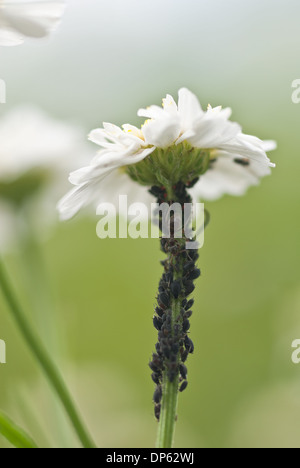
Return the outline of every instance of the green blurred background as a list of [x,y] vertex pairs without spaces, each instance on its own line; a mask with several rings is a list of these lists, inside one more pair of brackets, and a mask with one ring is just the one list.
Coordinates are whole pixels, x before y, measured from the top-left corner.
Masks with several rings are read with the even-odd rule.
[[[180,397],[175,447],[300,447],[300,367],[291,362],[292,341],[300,337],[299,187],[300,105],[292,104],[292,81],[300,77],[299,64],[300,37],[299,28],[300,3],[296,0],[198,0],[127,0],[70,0],[59,31],[44,43],[27,41],[23,47],[1,49],[0,77],[7,82],[7,104],[0,107],[1,116],[20,102],[35,103],[55,117],[81,124],[87,131],[105,122],[141,124],[135,113],[139,107],[159,102],[166,93],[176,94],[179,87],[186,86],[198,95],[204,107],[208,104],[233,107],[233,119],[241,123],[245,132],[277,140],[279,149],[270,156],[277,166],[272,175],[242,198],[224,197],[221,201],[205,204],[212,216],[199,262],[203,275],[197,285],[191,332],[197,351],[189,359],[189,388]],[[154,388],[147,365],[156,340],[152,317],[162,256],[156,240],[99,240],[96,236],[96,217],[83,216],[65,224],[58,224],[53,235],[41,244],[53,305],[40,308],[40,318],[35,320],[47,344],[55,341],[55,356],[99,445],[103,447],[154,447],[156,428],[151,400]],[[77,446],[77,441],[20,336],[1,298],[0,336],[7,344],[7,364],[0,366],[0,406],[31,433],[42,446]],[[31,245],[22,252],[8,253],[7,259],[11,276],[29,312],[33,309],[27,271],[37,267]],[[55,337],[49,338],[52,320],[55,324]]]

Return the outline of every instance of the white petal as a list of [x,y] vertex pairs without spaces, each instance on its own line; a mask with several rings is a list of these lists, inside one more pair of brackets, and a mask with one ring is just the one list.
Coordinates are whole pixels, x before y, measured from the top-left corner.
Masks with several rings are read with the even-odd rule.
[[78,186],[82,184],[84,180],[89,179],[90,179],[90,175],[94,168],[91,166],[86,166],[70,173],[69,178],[69,182],[74,185],[76,185]]
[[229,121],[220,114],[216,114],[214,115],[206,113],[195,122],[193,129],[195,133],[195,136],[189,139],[190,143],[196,147],[203,148],[217,148],[236,137],[241,131],[241,127],[236,123]]
[[[58,204],[58,209],[62,220],[66,220],[72,218],[82,208],[90,204],[100,200],[103,189],[102,181],[119,167],[125,165],[136,164],[154,151],[155,147],[141,150],[139,153],[125,157],[116,154],[114,155],[108,154],[106,158],[100,158],[100,161],[105,159],[105,164],[101,163],[97,166],[90,166],[82,168],[70,174],[70,182],[77,186],[66,195]],[[111,157],[110,163],[108,166],[108,158]],[[115,156],[114,163],[113,165],[113,156]],[[127,174],[125,178],[129,179]]]
[[181,88],[178,93],[179,97],[178,104],[178,111],[181,121],[182,131],[184,132],[190,129],[195,119],[204,113],[199,102],[198,98],[191,92],[185,88]]
[[193,138],[195,137],[195,131],[193,130],[188,130],[182,134],[176,141],[176,146],[184,141],[189,141]]
[[78,213],[80,209],[87,205],[94,196],[94,187],[88,184],[76,187],[66,194],[60,201],[57,206],[57,208],[60,214],[60,219],[64,221],[70,219]]
[[165,117],[163,118],[146,122],[142,129],[145,139],[146,143],[152,145],[162,148],[166,147],[173,144],[180,135],[180,123],[177,117]]
[[138,152],[134,154],[130,154],[125,155],[122,153],[114,152],[116,153],[106,153],[99,157],[97,161],[95,160],[93,161],[93,165],[80,169],[70,174],[70,178],[69,179],[72,184],[79,185],[86,183],[90,183],[97,179],[99,183],[112,169],[129,165],[136,164],[147,157],[149,155],[155,150],[155,146],[151,148],[143,149]]
[[178,112],[177,105],[174,100],[172,96],[168,94],[163,100],[163,108],[166,114],[176,117]]
[[114,124],[106,122],[104,122],[103,125],[103,127],[107,133],[111,134],[116,136],[122,134],[122,129],[118,126]]
[[[5,19],[0,17],[0,46],[14,46],[22,44],[24,41],[24,39],[22,35],[10,28]],[[0,14],[1,16],[1,12],[0,10]]]
[[34,2],[10,4],[4,5],[3,15],[11,27],[23,35],[28,37],[41,38],[46,36],[57,27],[65,8],[64,2],[58,1],[50,1],[46,2]]
[[154,105],[148,107],[145,109],[139,109],[138,112],[138,116],[140,117],[144,117],[148,119],[158,119],[162,117],[164,117],[164,111],[161,107]]
[[273,140],[265,140],[261,142],[263,143],[262,147],[265,152],[267,152],[272,151],[277,149],[277,143]]
[[[257,151],[250,150],[243,148],[238,148],[234,147],[234,146],[230,148],[226,145],[223,147],[228,149],[226,150],[220,150],[220,152],[227,156],[229,156],[233,159],[238,158],[246,158],[256,162],[264,166],[271,167],[275,167],[275,164],[273,164],[264,152],[262,153],[257,150]],[[218,150],[217,153],[218,155]]]
[[196,199],[207,200],[215,200],[226,194],[230,195],[239,196],[244,195],[248,188],[254,185],[258,185],[260,178],[270,174],[271,172],[269,167],[259,164],[254,161],[251,161],[250,166],[245,167],[236,163],[230,158],[220,157],[217,161],[213,163],[212,168],[207,171],[200,179],[191,192]]
[[232,109],[231,108],[227,108],[223,109],[222,106],[218,106],[214,108],[210,105],[208,105],[207,114],[210,115],[216,115],[216,114],[220,115],[227,120],[231,117],[232,113]]
[[[261,140],[256,137],[250,135],[246,135],[241,133],[237,137],[230,141],[226,143],[219,146],[220,149],[232,155],[232,157],[245,157],[263,164],[268,165],[271,167],[275,167],[275,164],[271,163],[270,159],[267,156],[264,149],[265,143]],[[275,149],[276,145],[275,142],[267,142],[266,146],[270,151],[270,148]]]
[[[129,146],[135,140],[136,142],[136,137],[129,133],[125,133],[121,128],[116,126],[112,124],[104,123],[104,128],[96,129],[90,132],[88,139],[94,143],[105,148],[109,148],[112,149],[116,147],[116,145],[124,144],[125,146]],[[143,141],[139,140],[140,144]]]
[[108,143],[107,136],[104,132],[103,129],[93,129],[88,136],[88,139],[92,142],[100,146],[102,146],[106,147],[111,145],[113,143]]
[[236,163],[229,157],[220,157],[212,164],[212,168],[207,171],[200,179],[196,185],[191,191],[192,195],[197,199],[208,200],[215,200],[226,194],[237,196],[244,195],[247,189],[251,186],[259,184],[260,178],[269,175],[271,172],[268,166],[260,164],[255,161],[251,161],[249,166],[242,166]]

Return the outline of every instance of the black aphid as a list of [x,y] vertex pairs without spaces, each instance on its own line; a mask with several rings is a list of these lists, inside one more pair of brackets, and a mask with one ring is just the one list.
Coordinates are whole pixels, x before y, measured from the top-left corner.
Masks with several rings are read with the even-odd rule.
[[180,364],[179,367],[180,374],[184,380],[186,379],[187,375],[187,368],[184,364]]
[[160,404],[156,404],[154,408],[154,411],[155,417],[157,420],[158,422],[160,419],[161,406]]
[[157,386],[154,393],[153,397],[153,401],[157,404],[159,404],[161,400],[162,396],[162,389],[161,385],[157,385]]
[[235,163],[245,167],[250,165],[250,163],[249,159],[245,158],[241,159],[239,158],[238,158],[234,159],[234,161]]
[[194,345],[192,340],[187,336],[186,336],[184,341],[186,349],[187,349],[189,353],[193,353],[194,351]]
[[178,298],[181,292],[181,282],[176,280],[172,283],[170,288],[173,295],[175,299],[179,299]]
[[192,316],[193,312],[192,310],[189,310],[185,312],[184,317],[186,318],[190,318]]
[[169,295],[165,292],[161,292],[163,293],[160,293],[158,298],[158,302],[166,307],[168,307],[170,304],[170,300]]
[[154,383],[158,385],[160,384],[161,374],[160,374],[153,372],[151,375],[151,377]]
[[188,274],[189,279],[194,280],[195,280],[201,276],[201,272],[200,269],[196,269],[192,271]]
[[187,281],[185,285],[185,295],[188,296],[194,291],[195,287],[195,286],[192,281]]
[[187,360],[189,353],[189,351],[185,349],[185,351],[184,349],[181,353],[181,358],[182,362],[185,362]]
[[191,308],[194,304],[194,299],[190,299],[190,300],[186,302],[186,304],[185,309],[187,310]]
[[195,264],[194,261],[190,261],[184,265],[183,269],[185,273],[186,273],[194,269],[195,268]]
[[189,383],[185,380],[186,381],[183,381],[179,389],[180,392],[182,392],[187,388],[188,384]]
[[[169,257],[160,263],[165,268],[159,284],[157,300],[158,304],[155,310],[155,315],[153,319],[153,325],[158,331],[158,341],[155,346],[156,350],[149,365],[152,370],[152,379],[156,385],[153,397],[155,405],[155,416],[159,421],[161,409],[160,402],[162,398],[162,381],[166,378],[171,382],[179,379],[180,383],[179,390],[184,391],[187,386],[187,369],[184,363],[187,359],[188,355],[194,351],[193,341],[187,336],[190,326],[189,318],[192,314],[193,299],[186,299],[195,290],[194,281],[201,275],[200,270],[195,266],[199,257],[198,249],[186,249],[185,243],[194,239],[184,239],[175,238],[175,228],[177,230],[175,223],[175,216],[173,212],[168,220],[169,226],[168,237],[163,229],[163,212],[156,210],[159,217],[159,225],[162,232],[161,249]],[[192,187],[199,179],[195,179],[186,184],[179,182],[172,186],[173,200],[169,199],[166,188],[162,186],[153,186],[150,191],[157,199],[158,204],[165,203],[172,204],[178,201],[182,208],[182,214],[185,214],[184,204],[193,202],[186,189]],[[174,305],[176,309],[176,316],[173,311]],[[182,228],[183,235],[185,226],[183,223]]]
[[153,319],[153,324],[154,326],[158,331],[161,330],[162,326],[162,322],[161,319],[160,319],[156,316],[154,316]]
[[164,313],[164,312],[160,307],[156,307],[155,310],[155,311],[159,317],[162,317]]
[[183,332],[186,333],[190,328],[190,323],[188,319],[186,319],[188,318],[184,319],[182,326]]

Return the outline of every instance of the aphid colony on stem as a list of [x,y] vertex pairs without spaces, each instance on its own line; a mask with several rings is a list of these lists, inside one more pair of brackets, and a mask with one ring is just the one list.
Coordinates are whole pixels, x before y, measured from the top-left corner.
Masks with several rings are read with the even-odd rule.
[[[155,406],[155,417],[160,420],[161,403],[165,378],[172,382],[178,379],[179,392],[184,391],[188,385],[187,378],[187,368],[185,364],[189,354],[194,352],[194,346],[192,341],[188,336],[190,325],[189,320],[192,314],[193,299],[188,300],[188,296],[195,290],[194,281],[201,275],[200,270],[195,266],[199,257],[198,250],[185,249],[187,238],[174,238],[174,219],[170,215],[170,236],[161,238],[161,250],[168,255],[167,259],[161,262],[164,270],[159,286],[157,300],[157,305],[153,319],[153,324],[158,333],[158,341],[155,346],[156,350],[149,365],[152,372],[152,379],[156,385],[153,399]],[[191,202],[186,190],[187,186],[179,182],[174,188],[174,200],[168,202],[170,207],[174,201],[181,204],[184,211],[184,204]],[[167,195],[164,187],[151,187],[150,193],[157,197],[159,203],[166,202]]]

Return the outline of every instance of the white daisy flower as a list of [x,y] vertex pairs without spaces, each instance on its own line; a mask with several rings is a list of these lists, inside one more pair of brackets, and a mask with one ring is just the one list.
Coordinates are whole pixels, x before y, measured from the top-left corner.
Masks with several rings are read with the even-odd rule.
[[[22,105],[7,112],[4,117],[0,117],[0,182],[15,180],[32,170],[38,168],[43,170],[60,171],[62,167],[67,167],[73,158],[74,151],[80,142],[82,135],[82,130],[68,123],[57,120],[51,117],[39,108],[29,105]],[[81,143],[79,152],[86,146]]]
[[48,36],[57,27],[59,23],[65,8],[65,4],[64,0],[51,0],[47,1],[27,0],[0,0],[0,46],[13,46],[22,44],[26,37],[35,38],[42,38]]
[[66,178],[75,161],[78,168],[90,159],[90,150],[84,140],[84,131],[80,128],[71,124],[55,120],[36,107],[22,105],[10,111],[0,118],[0,226],[0,248],[7,247],[8,243],[13,244],[19,228],[20,214],[25,206],[38,230],[42,226],[48,229],[52,222],[56,220],[56,205],[58,193],[64,194],[66,187]]
[[[115,195],[121,193],[117,183],[119,176],[127,184],[126,194],[130,189],[129,184],[134,187],[131,179],[145,186],[159,185],[164,186],[175,184],[180,181],[188,185],[196,178],[201,177],[191,191],[195,198],[213,200],[225,194],[242,195],[250,185],[256,185],[261,177],[270,174],[270,167],[274,167],[265,153],[276,148],[276,143],[272,141],[265,142],[253,136],[243,134],[240,125],[229,120],[232,109],[208,106],[207,112],[203,110],[196,96],[187,89],[182,87],[179,91],[178,106],[169,94],[163,101],[163,107],[153,106],[138,111],[138,115],[147,119],[141,129],[127,124],[121,128],[105,122],[103,128],[92,131],[89,139],[102,148],[89,165],[72,173],[69,180],[76,187],[62,199],[58,206],[62,219],[68,219],[75,215],[82,207],[92,202],[109,201],[109,193],[103,190],[102,180],[107,176],[116,183],[105,184]],[[142,192],[136,183],[135,187],[138,197]],[[122,182],[123,194],[125,188]]]

